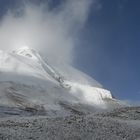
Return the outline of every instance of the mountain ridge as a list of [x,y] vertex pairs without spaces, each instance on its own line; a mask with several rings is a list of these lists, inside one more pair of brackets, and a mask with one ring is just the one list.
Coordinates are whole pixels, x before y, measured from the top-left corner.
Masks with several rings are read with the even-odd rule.
[[[0,103],[6,101],[5,105],[17,107],[16,106],[23,108],[33,109],[38,106],[38,110],[42,109],[49,110],[61,111],[65,114],[69,114],[70,112],[64,108],[64,103],[66,103],[69,108],[73,109],[72,105],[73,106],[77,106],[79,104],[82,106],[77,110],[81,110],[82,107],[89,106],[85,108],[90,108],[91,106],[99,108],[107,108],[108,101],[110,100],[116,104],[119,104],[116,99],[113,98],[111,92],[105,89],[99,84],[94,79],[90,78],[78,70],[77,70],[71,66],[66,65],[64,69],[59,68],[52,64],[50,65],[48,61],[44,60],[41,56],[36,50],[28,48],[29,47],[25,47],[8,53],[0,51],[0,64],[1,62],[0,69],[1,73],[0,74],[0,91],[4,91],[0,96],[5,101],[1,101]],[[67,72],[67,68],[70,72]],[[108,100],[106,103],[106,98]],[[63,102],[63,108],[62,106]],[[10,100],[10,105],[9,103]]]

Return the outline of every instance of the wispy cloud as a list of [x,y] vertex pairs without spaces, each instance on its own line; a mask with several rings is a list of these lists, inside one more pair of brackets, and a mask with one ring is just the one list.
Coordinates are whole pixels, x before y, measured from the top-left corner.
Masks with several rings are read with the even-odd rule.
[[48,3],[45,3],[45,7],[43,4],[38,5],[31,3],[24,3],[24,6],[21,6],[16,9],[9,9],[7,13],[2,19],[0,23],[0,49],[5,50],[9,50],[21,47],[25,45],[38,50],[46,56],[47,56],[50,61],[70,63],[74,62],[73,61],[73,49],[75,45],[74,36],[84,25],[87,19],[90,5],[95,0],[67,0],[62,3],[56,8],[54,8],[50,10],[49,5]]

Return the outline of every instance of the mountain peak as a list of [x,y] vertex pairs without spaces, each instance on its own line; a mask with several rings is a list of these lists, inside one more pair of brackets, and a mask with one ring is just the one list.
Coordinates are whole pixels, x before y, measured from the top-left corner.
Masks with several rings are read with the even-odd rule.
[[26,46],[19,48],[13,51],[11,51],[15,54],[23,56],[34,60],[38,60],[37,55],[36,57],[37,52],[33,49],[28,47],[29,46]]
[[[6,101],[8,101],[7,98],[20,105],[23,106],[25,105],[30,107],[30,103],[34,106],[34,102],[38,105],[43,103],[46,110],[49,109],[48,105],[55,110],[56,108],[62,110],[63,110],[63,106],[61,109],[59,102],[69,102],[72,104],[87,104],[90,106],[95,106],[93,105],[101,106],[103,109],[106,104],[106,99],[110,100],[113,102],[114,100],[110,91],[103,89],[97,81],[69,65],[64,66],[62,65],[58,67],[57,65],[49,63],[46,59],[44,60],[37,51],[27,46],[17,49],[10,53],[3,52],[0,56],[0,82],[4,84],[0,85],[0,92],[1,90],[5,91],[3,97],[7,96]],[[1,103],[4,99],[0,98]],[[24,105],[22,103],[25,101],[27,101]],[[28,101],[28,96],[31,101]],[[21,98],[24,94],[23,99]],[[27,99],[25,100],[24,95]],[[6,80],[6,86],[5,84]],[[56,103],[57,100],[57,105]]]

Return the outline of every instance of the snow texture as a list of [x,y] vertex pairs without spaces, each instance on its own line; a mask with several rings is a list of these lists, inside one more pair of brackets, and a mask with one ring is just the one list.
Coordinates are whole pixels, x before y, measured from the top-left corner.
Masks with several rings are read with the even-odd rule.
[[107,106],[105,100],[108,99],[117,102],[112,97],[111,92],[105,89],[103,89],[101,85],[96,81],[90,77],[69,65],[58,66],[53,64],[49,64],[48,60],[44,60],[38,52],[34,50],[27,47],[24,47],[17,50],[8,53],[6,52],[0,51],[0,92],[1,90],[0,97],[0,106],[18,107],[26,109],[27,108],[40,110],[41,109],[47,110],[62,111],[62,115],[65,114],[69,114],[64,108],[64,104],[62,108],[62,103],[65,103],[65,105],[70,107],[74,105],[76,106],[80,104],[83,106],[96,106],[102,108],[106,108]]
[[116,140],[140,140],[140,107],[123,107],[126,106],[123,102],[113,98],[111,92],[105,89],[95,80],[71,66],[66,64],[60,65],[50,64],[46,59],[44,60],[39,53],[34,50],[27,47],[24,47],[9,53],[0,51],[0,139],[3,140],[49,140]]
[[[123,112],[127,118],[127,120],[122,119],[121,117],[117,118],[117,112],[113,115],[103,116],[103,114],[98,115],[94,114],[86,115],[75,115],[63,117],[49,118],[51,117],[19,117],[1,118],[0,121],[0,139],[4,140],[8,139],[11,140],[24,140],[24,139],[28,140],[32,139],[45,140],[95,140],[139,140],[140,138],[140,107],[134,108],[136,107],[131,107],[133,108],[128,108],[118,109],[118,111],[126,110],[125,114],[124,112]],[[130,112],[135,112],[135,116],[137,113],[137,118],[136,120],[132,119],[131,115],[134,114]],[[112,113],[111,111],[110,114]],[[106,114],[105,112],[104,115]]]

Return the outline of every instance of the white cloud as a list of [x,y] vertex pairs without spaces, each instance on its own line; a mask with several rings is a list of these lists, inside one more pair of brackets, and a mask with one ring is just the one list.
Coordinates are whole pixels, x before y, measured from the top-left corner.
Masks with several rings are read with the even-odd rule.
[[25,4],[25,6],[15,10],[9,10],[0,23],[0,49],[5,50],[9,50],[17,48],[24,46],[28,46],[30,47],[38,50],[46,56],[51,61],[61,62],[72,63],[73,59],[73,49],[75,45],[74,42],[73,32],[77,33],[81,27],[83,27],[85,23],[88,16],[89,7],[92,1],[90,0],[67,0],[59,6],[59,8],[51,10],[47,9],[48,5],[44,6],[39,6],[31,4]]

